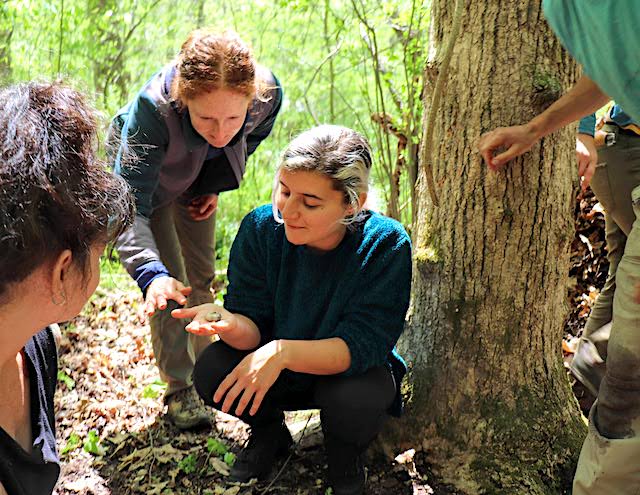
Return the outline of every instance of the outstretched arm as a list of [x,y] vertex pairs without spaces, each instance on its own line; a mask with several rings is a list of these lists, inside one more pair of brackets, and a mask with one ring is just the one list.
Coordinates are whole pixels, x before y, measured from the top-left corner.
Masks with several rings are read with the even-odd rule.
[[260,333],[256,324],[249,318],[240,314],[229,312],[224,308],[211,303],[207,303],[198,306],[176,309],[171,313],[174,318],[191,318],[192,320],[185,328],[188,332],[198,335],[210,336],[216,334],[225,342],[232,347],[241,350],[249,350],[254,349],[260,344]]
[[482,135],[478,143],[478,149],[485,162],[492,170],[496,170],[512,159],[517,157],[530,150],[533,145],[541,138],[593,112],[603,106],[610,100],[591,79],[586,76],[582,76],[575,86],[543,112],[524,125],[496,129]]

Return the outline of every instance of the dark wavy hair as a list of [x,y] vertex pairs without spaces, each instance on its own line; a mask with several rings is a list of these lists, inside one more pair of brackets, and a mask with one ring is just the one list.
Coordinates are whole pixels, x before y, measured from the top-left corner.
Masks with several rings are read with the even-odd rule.
[[102,161],[97,158],[97,119],[94,111],[79,92],[57,83],[37,83],[31,82],[10,87],[0,91],[0,254],[0,303],[5,302],[10,286],[23,280],[39,266],[59,255],[62,250],[69,249],[77,266],[86,274],[88,256],[91,246],[98,242],[111,243],[129,226],[135,212],[129,188],[124,180],[108,172]]

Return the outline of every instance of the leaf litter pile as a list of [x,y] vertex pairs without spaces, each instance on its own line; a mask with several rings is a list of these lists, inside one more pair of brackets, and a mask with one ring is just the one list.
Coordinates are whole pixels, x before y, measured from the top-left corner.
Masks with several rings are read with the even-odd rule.
[[[570,312],[565,324],[564,338],[562,344],[565,368],[568,370],[579,340],[597,296],[606,281],[609,265],[606,255],[605,224],[604,210],[589,188],[584,195],[578,197],[575,207],[575,235],[571,245],[571,262],[567,295]],[[583,412],[586,417],[595,398],[569,373],[569,378],[575,395]]]
[[[64,327],[60,350],[59,381],[56,403],[58,440],[62,461],[62,474],[57,489],[57,495],[148,494],[256,495],[269,494],[305,495],[317,494],[332,495],[326,482],[326,466],[317,412],[302,411],[288,414],[287,422],[296,443],[290,458],[276,470],[270,480],[260,483],[234,484],[227,481],[229,470],[247,437],[247,426],[230,416],[212,413],[212,427],[183,433],[163,418],[164,407],[162,401],[165,385],[160,381],[154,361],[148,326],[139,324],[136,314],[141,295],[123,278],[118,284],[126,289],[100,288],[79,317]],[[565,325],[564,354],[568,364],[599,289],[604,283],[608,265],[605,255],[603,211],[590,191],[576,202],[576,235],[571,247],[571,267],[568,297],[571,312]],[[421,454],[408,451],[393,459],[381,454],[369,455],[367,493],[380,494],[448,495],[453,493],[452,489],[424,481],[431,478],[426,461]]]

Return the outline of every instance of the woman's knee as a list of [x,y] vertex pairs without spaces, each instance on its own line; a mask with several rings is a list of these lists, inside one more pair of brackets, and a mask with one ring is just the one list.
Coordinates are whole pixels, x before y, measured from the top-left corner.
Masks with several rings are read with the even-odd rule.
[[318,381],[315,393],[315,401],[321,409],[326,408],[342,410],[356,410],[385,411],[391,406],[396,394],[396,386],[390,370],[385,366],[379,366],[359,375],[345,376],[337,375],[323,378]]
[[208,346],[200,355],[195,364],[193,374],[193,382],[196,390],[205,403],[210,406],[213,406],[213,394],[223,380],[245,356],[247,352],[234,349],[222,341],[218,341]]

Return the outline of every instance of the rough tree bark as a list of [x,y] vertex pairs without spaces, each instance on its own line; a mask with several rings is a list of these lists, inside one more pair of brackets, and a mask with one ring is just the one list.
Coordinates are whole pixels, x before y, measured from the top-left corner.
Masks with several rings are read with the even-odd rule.
[[[523,123],[549,104],[574,83],[579,70],[550,30],[543,17],[540,0],[467,0],[437,115],[431,157],[440,206],[433,206],[426,188],[423,163],[418,188],[419,210],[414,233],[414,273],[412,303],[400,349],[410,364],[411,401],[401,429],[405,445],[420,448],[441,478],[466,494],[555,494],[568,492],[579,450],[586,430],[570,390],[561,359],[562,327],[567,314],[566,289],[573,195],[577,185],[573,128],[557,132],[499,173],[488,172],[474,146],[481,133],[500,126]],[[453,1],[433,0],[430,53],[426,73],[425,102],[431,103],[433,85],[452,24]]]

